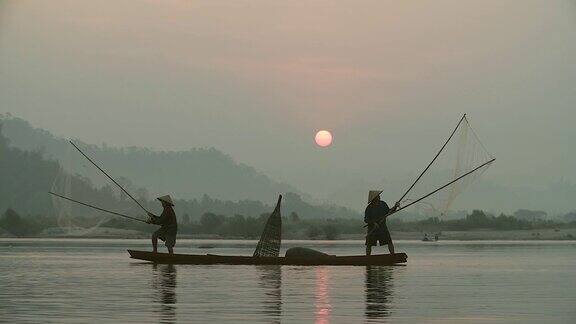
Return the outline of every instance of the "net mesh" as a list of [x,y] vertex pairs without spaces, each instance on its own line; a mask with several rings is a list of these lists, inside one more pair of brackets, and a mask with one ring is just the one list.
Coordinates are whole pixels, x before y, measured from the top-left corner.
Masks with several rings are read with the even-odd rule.
[[[419,212],[434,217],[440,217],[447,214],[458,196],[462,193],[487,170],[494,160],[493,156],[488,152],[471,126],[468,118],[464,115],[438,155],[414,186],[399,203],[403,206],[419,201],[415,205]],[[443,188],[422,200],[418,200],[440,188]]]
[[[50,191],[63,196],[117,211],[126,213],[129,205],[123,202],[122,192],[116,187],[106,183],[99,188],[93,188],[94,184],[91,179],[103,178],[102,174],[85,160],[73,147],[69,146],[59,157],[60,168],[54,180]],[[79,236],[91,234],[112,217],[101,212],[52,195],[52,204],[54,213],[56,217],[59,230],[66,235]]]
[[[70,166],[71,162],[69,152],[68,153],[64,161],[60,162],[60,168],[53,182],[51,189],[52,192],[56,192],[68,197],[72,197],[72,177],[66,169],[70,170]],[[71,203],[61,199],[52,196],[52,203],[55,214],[57,218],[58,225],[63,228],[65,228],[69,231],[74,227],[72,207]]]
[[253,255],[255,257],[277,257],[279,256],[281,241],[281,235],[282,221],[281,217],[280,208],[282,196],[280,195],[277,202],[275,209],[269,217],[267,221]]

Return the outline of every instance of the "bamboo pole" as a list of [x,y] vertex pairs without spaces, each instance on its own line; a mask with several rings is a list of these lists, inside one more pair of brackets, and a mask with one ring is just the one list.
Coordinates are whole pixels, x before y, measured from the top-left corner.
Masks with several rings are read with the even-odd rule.
[[432,160],[412,184],[409,188],[402,196],[397,202],[401,202],[405,197],[413,188],[421,178],[435,161],[444,149],[448,143],[454,135],[456,131],[462,122],[466,117],[466,114],[464,114],[450,135],[443,145]]
[[105,171],[100,167],[89,157],[76,145],[70,140],[69,141],[84,157],[103,173],[126,194],[143,210],[148,214],[150,214],[150,212],[145,208],[129,193],[117,182]]
[[95,209],[101,211],[118,216],[137,221],[145,223],[148,223],[144,221],[144,220],[130,216],[119,213],[95,206],[87,203],[81,202],[77,200],[60,195],[53,192],[49,191],[49,193],[55,196],[75,203]]

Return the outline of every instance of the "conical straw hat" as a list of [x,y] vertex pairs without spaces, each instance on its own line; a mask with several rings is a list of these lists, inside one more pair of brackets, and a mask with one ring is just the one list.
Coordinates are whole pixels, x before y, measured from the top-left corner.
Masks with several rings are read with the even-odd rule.
[[167,195],[159,197],[157,199],[163,202],[165,202],[173,206],[174,206],[173,200],[171,199],[170,195]]
[[383,191],[379,190],[371,190],[369,191],[368,200],[368,204],[370,204],[374,199],[380,195]]

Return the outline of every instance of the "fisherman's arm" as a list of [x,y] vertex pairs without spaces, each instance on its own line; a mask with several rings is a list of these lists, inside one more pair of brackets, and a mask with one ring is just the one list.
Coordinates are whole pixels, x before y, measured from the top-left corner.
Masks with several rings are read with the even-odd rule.
[[159,216],[157,216],[152,213],[148,212],[148,218],[146,222],[150,224],[162,225],[164,212]]
[[368,225],[365,225],[365,227],[368,226],[370,228],[374,228],[372,227],[377,226],[377,220],[376,220],[368,214],[366,214],[364,218],[364,222]]
[[379,223],[384,219],[382,218],[371,218],[367,223],[370,228],[374,228],[374,229],[379,227]]
[[382,223],[386,218],[390,216],[397,211],[400,207],[400,203],[398,202],[396,202],[394,206],[391,209],[386,206],[387,210],[380,218],[376,223],[377,227],[381,221]]

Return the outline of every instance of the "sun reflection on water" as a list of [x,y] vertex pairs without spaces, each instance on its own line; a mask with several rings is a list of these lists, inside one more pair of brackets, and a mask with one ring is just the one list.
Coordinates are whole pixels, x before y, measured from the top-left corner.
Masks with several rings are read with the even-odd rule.
[[325,324],[330,323],[330,316],[332,309],[332,305],[330,304],[329,287],[329,267],[316,267],[316,278],[315,301],[315,324]]

